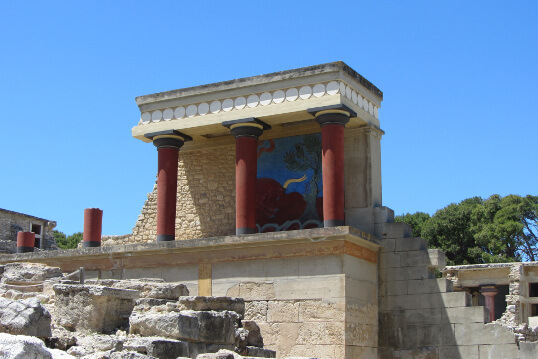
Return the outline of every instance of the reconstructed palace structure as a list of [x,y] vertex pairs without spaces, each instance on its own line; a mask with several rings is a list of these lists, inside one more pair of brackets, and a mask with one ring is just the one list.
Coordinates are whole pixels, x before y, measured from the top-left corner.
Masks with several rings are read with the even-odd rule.
[[25,260],[53,264],[68,272],[84,266],[87,277],[122,279],[156,277],[186,284],[192,294],[241,297],[246,301],[245,319],[258,322],[266,347],[277,351],[277,357],[350,358],[534,358],[536,334],[528,324],[536,311],[538,288],[529,283],[538,273],[532,265],[515,264],[496,267],[445,267],[444,252],[427,248],[425,239],[412,237],[409,225],[393,222],[394,212],[382,204],[380,142],[383,135],[378,114],[384,93],[342,61],[137,97],[141,118],[131,131],[134,138],[148,143],[148,151],[157,148],[158,179],[130,235],[103,238],[101,247],[39,253],[27,253],[1,257],[2,262]]

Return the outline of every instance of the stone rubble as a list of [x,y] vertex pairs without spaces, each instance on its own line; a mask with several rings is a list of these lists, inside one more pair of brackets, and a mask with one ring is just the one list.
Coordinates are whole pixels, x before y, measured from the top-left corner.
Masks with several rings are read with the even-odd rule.
[[276,358],[276,352],[263,348],[263,339],[256,323],[252,321],[242,321],[245,311],[245,304],[242,298],[190,296],[185,285],[178,283],[167,283],[160,279],[149,278],[125,280],[93,279],[81,284],[62,274],[60,269],[39,264],[25,263],[10,263],[0,268],[0,333],[0,354],[2,358],[64,359],[69,358],[94,359],[129,359],[234,358]]

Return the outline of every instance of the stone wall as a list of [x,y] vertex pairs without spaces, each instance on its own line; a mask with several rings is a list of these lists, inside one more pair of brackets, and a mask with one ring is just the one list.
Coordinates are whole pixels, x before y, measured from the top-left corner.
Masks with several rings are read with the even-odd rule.
[[389,223],[385,225],[383,246],[380,256],[379,274],[380,278],[379,343],[379,359],[429,358],[434,359],[523,358],[517,344],[517,337],[511,329],[496,323],[485,324],[489,315],[488,310],[481,306],[471,306],[471,294],[464,292],[453,292],[453,283],[449,278],[435,278],[434,269],[445,266],[444,252],[434,249],[428,250],[425,239],[411,236],[411,227],[404,223]]
[[[178,169],[178,188],[176,213],[176,240],[203,238],[234,234],[235,230],[235,145],[228,145],[220,147],[186,152],[180,150]],[[153,191],[149,193],[131,235],[117,236],[106,236],[102,238],[102,245],[113,245],[133,243],[149,243],[155,241],[156,235],[157,188],[155,183]]]
[[32,224],[40,225],[42,232],[41,249],[46,250],[50,250],[57,249],[53,234],[53,230],[56,226],[56,222],[8,210],[0,209],[0,253],[16,253],[17,232],[22,231],[31,231],[32,227]]

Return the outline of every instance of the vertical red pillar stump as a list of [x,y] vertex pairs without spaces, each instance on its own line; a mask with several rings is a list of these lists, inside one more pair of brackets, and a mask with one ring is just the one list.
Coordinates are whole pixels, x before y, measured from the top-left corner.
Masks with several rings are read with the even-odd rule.
[[344,129],[350,118],[350,112],[342,110],[332,109],[315,112],[316,120],[321,126],[322,142],[322,170],[323,192],[323,205],[324,227],[340,226],[345,225],[344,202]]
[[32,252],[34,251],[35,239],[35,233],[31,232],[23,232],[21,231],[17,233],[17,253],[21,253]]
[[152,139],[154,144],[157,148],[158,154],[157,202],[157,241],[171,241],[175,240],[175,225],[176,213],[177,191],[177,180],[179,151],[185,141],[192,140],[192,138],[175,130],[164,131],[146,134],[145,137]]
[[83,247],[101,247],[102,222],[103,210],[96,208],[88,208],[84,210],[84,218],[83,241]]
[[489,321],[487,322],[491,322],[495,321],[495,305],[494,298],[498,291],[494,285],[489,285],[485,286],[481,286],[480,291],[480,293],[484,296],[485,300],[485,306],[489,311]]
[[256,233],[256,191],[257,169],[257,149],[258,139],[265,129],[271,129],[269,125],[255,118],[249,118],[240,120],[223,122],[224,126],[230,128],[231,133],[236,139],[236,235]]

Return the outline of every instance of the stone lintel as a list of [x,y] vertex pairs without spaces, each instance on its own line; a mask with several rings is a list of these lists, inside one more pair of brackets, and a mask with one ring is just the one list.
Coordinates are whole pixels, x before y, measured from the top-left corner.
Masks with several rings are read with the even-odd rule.
[[83,266],[87,270],[107,270],[119,267],[129,268],[161,266],[169,266],[210,262],[214,263],[257,259],[286,258],[326,255],[347,254],[377,264],[377,257],[380,246],[379,239],[367,233],[351,227],[342,226],[338,227],[309,229],[285,232],[277,232],[235,236],[229,236],[177,241],[74,249],[5,255],[0,258],[0,264],[24,261],[51,264],[60,267],[65,273]]

